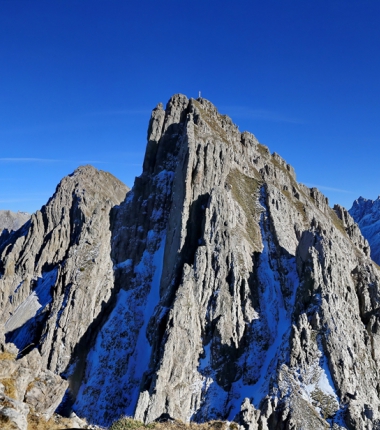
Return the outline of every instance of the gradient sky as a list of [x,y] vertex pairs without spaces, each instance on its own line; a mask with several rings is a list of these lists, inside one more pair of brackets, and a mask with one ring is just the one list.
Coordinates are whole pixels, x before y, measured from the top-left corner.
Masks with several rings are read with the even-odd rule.
[[0,208],[33,212],[47,202],[61,178],[82,164],[90,163],[100,169],[109,171],[130,186],[140,173],[146,144],[146,132],[151,110],[160,102],[166,103],[173,93],[183,93],[190,97],[197,97],[199,91],[244,130],[254,133],[259,141],[278,153],[295,168],[298,180],[309,186],[316,186],[330,199],[330,204],[339,203],[349,208],[358,195],[373,199],[380,195],[380,1],[376,0],[275,0],[248,1],[180,0],[149,1],[83,0],[0,0]]

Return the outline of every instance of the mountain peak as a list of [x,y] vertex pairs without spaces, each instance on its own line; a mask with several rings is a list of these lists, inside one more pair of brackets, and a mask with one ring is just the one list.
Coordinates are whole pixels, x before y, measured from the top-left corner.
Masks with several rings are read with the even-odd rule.
[[235,123],[206,99],[175,94],[165,106],[158,104],[150,116],[143,172],[130,191],[111,175],[84,165],[62,180],[47,205],[31,217],[30,224],[0,243],[1,311],[6,340],[15,343],[27,358],[38,347],[43,368],[69,379],[71,408],[92,423],[107,425],[123,414],[148,423],[167,415],[182,421],[234,420],[243,428],[364,428],[372,428],[380,419],[379,380],[378,376],[380,340],[377,335],[380,273],[369,257],[369,247],[349,213],[339,204],[330,209],[327,198],[317,189],[297,183],[294,169],[280,155],[272,153],[249,132],[241,133]]

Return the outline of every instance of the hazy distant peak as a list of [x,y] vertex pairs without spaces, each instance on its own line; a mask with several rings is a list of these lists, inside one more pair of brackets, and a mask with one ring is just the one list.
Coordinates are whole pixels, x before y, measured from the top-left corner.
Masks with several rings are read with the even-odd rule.
[[26,212],[13,212],[9,210],[0,210],[0,232],[4,229],[12,230],[16,230],[20,228],[30,217],[30,214]]

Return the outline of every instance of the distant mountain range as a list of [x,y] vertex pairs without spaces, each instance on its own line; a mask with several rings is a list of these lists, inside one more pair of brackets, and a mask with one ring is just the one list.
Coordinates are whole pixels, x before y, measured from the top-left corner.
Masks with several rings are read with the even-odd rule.
[[0,210],[0,234],[3,229],[6,229],[10,231],[19,229],[26,221],[28,221],[31,215],[29,213],[23,212],[12,212],[8,210]]
[[376,263],[380,265],[380,195],[376,200],[372,200],[361,197],[354,201],[353,205],[349,212],[357,224],[358,224],[363,235],[369,242],[371,249],[371,257]]

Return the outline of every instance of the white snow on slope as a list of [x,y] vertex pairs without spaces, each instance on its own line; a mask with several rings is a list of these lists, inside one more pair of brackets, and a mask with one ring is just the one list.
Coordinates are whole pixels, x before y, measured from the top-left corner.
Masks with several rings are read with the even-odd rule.
[[[29,296],[18,306],[12,316],[5,322],[5,333],[16,332],[10,341],[14,342],[22,350],[34,335],[30,332],[35,328],[33,322],[37,315],[39,315],[52,300],[51,291],[51,287],[55,284],[57,277],[58,271],[57,267],[49,272],[43,273],[41,277],[37,279],[36,286]],[[19,288],[17,288],[14,294],[18,294]]]
[[318,375],[316,380],[312,383],[310,380],[308,384],[301,384],[301,387],[306,393],[305,399],[312,402],[312,393],[317,389],[318,389],[328,396],[331,396],[338,404],[338,397],[335,390],[330,371],[327,364],[327,360],[321,352],[322,366],[320,366],[320,363],[316,363],[311,366],[311,373],[314,375]]
[[[133,415],[139,394],[139,384],[143,374],[149,367],[149,361],[151,353],[151,347],[146,337],[146,332],[148,323],[154,312],[154,310],[160,299],[160,283],[162,272],[165,244],[166,238],[164,237],[161,241],[160,247],[154,255],[152,261],[153,267],[155,268],[151,286],[143,313],[143,319],[144,323],[141,329],[140,329],[134,354],[129,362],[128,373],[132,379],[139,383],[134,388],[133,392],[130,393],[131,397],[130,407],[127,412],[128,415]],[[147,268],[143,258],[141,262],[135,269],[135,272],[145,276]],[[151,230],[149,233],[154,234]]]
[[[261,293],[260,302],[261,309],[259,319],[263,328],[265,327],[265,334],[269,335],[268,341],[269,345],[268,349],[259,357],[252,348],[251,348],[246,356],[241,358],[252,365],[258,365],[258,380],[252,385],[246,384],[243,377],[233,384],[233,391],[235,394],[231,403],[231,408],[228,420],[232,420],[240,410],[241,405],[245,398],[250,398],[255,407],[258,408],[263,398],[268,394],[270,378],[274,373],[277,366],[277,362],[284,348],[283,344],[287,344],[291,331],[291,314],[287,312],[281,288],[278,272],[277,262],[271,258],[270,246],[273,246],[273,242],[268,236],[269,228],[263,229],[263,223],[267,222],[265,211],[262,215],[261,227],[261,231],[263,243],[263,248],[260,258],[258,273]],[[290,310],[293,307],[295,296],[299,283],[298,275],[296,269],[295,257],[289,257],[288,259],[282,258],[281,263],[287,270],[286,281],[286,285],[293,293],[288,302]],[[261,358],[261,364],[252,362]]]
[[[273,257],[276,253],[270,234],[269,221],[263,211],[261,222],[261,232],[263,240],[263,248],[258,267],[260,303],[260,309],[255,309],[251,323],[253,331],[258,334],[258,339],[250,343],[247,350],[239,360],[236,366],[246,370],[242,377],[232,385],[230,393],[225,392],[217,383],[215,373],[212,367],[211,342],[204,347],[204,358],[201,359],[198,367],[199,377],[193,388],[195,393],[201,392],[202,403],[190,418],[194,418],[198,415],[219,418],[221,413],[228,412],[228,420],[233,420],[240,410],[241,405],[246,397],[250,398],[254,405],[258,407],[262,399],[268,393],[270,377],[274,374],[277,366],[277,361],[287,345],[291,331],[291,316],[287,309],[293,309],[295,296],[299,283],[296,267],[296,261],[294,256],[282,257],[280,261]],[[285,302],[278,273],[279,269],[278,265],[281,265],[282,272],[287,273],[284,287],[293,294]],[[264,198],[261,207],[265,209]]]
[[211,346],[211,342],[204,347],[204,352],[205,356],[199,361],[198,372],[198,378],[192,387],[192,393],[201,395],[202,403],[196,407],[191,412],[187,419],[189,421],[195,419],[197,414],[199,417],[205,417],[209,420],[214,419],[218,419],[228,400],[228,393],[220,387],[216,381],[216,377],[215,372],[212,368]]
[[328,361],[326,355],[324,354],[322,344],[318,340],[318,345],[319,353],[314,362],[308,365],[305,362],[304,366],[296,368],[289,368],[285,365],[282,366],[284,372],[279,381],[279,388],[282,394],[286,396],[290,393],[297,393],[303,397],[315,410],[324,420],[326,411],[334,415],[333,421],[340,424],[342,428],[346,428],[343,417],[344,408],[340,409],[340,400],[337,394],[328,365]]
[[132,259],[128,259],[124,261],[115,265],[114,268],[115,269],[123,269],[127,270],[132,267],[133,261]]
[[[85,379],[80,389],[74,409],[98,424],[107,425],[121,415],[133,415],[140,391],[140,385],[143,374],[148,370],[151,351],[151,347],[146,337],[147,325],[159,300],[159,291],[165,244],[165,234],[158,235],[151,230],[148,234],[148,244],[140,262],[134,269],[136,277],[135,287],[127,291],[121,290],[118,295],[116,304],[107,321],[98,335],[95,346],[88,355]],[[151,253],[147,251],[155,243],[159,243],[159,247],[156,252]]]

